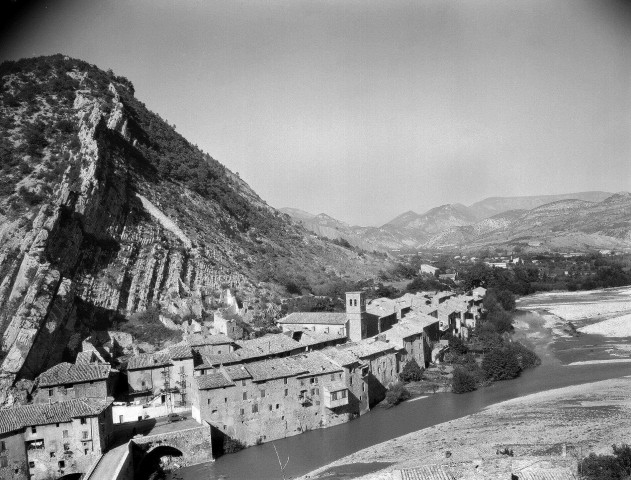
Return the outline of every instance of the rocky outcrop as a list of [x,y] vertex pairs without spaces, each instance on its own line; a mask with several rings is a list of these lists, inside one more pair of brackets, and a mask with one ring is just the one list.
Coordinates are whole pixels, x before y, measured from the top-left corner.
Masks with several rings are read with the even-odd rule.
[[[0,155],[0,290],[0,404],[8,398],[7,389],[19,378],[31,379],[63,359],[71,361],[86,338],[100,338],[113,330],[139,333],[129,321],[145,322],[139,312],[152,309],[169,318],[211,315],[211,307],[223,288],[237,288],[240,301],[249,301],[261,296],[276,297],[293,278],[319,286],[343,278],[366,278],[384,268],[383,261],[317,239],[266,204],[243,180],[186,140],[136,98],[130,81],[77,60],[57,55],[0,64]],[[263,304],[252,301],[251,316]],[[172,341],[166,335],[157,342]]]

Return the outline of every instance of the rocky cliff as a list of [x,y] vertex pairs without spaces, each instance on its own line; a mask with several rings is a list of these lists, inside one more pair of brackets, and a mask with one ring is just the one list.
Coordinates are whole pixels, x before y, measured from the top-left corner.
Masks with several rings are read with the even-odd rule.
[[124,323],[133,313],[153,308],[178,318],[203,315],[210,299],[217,297],[222,286],[237,287],[244,297],[256,298],[258,292],[279,291],[278,284],[298,277],[314,284],[345,276],[359,278],[377,271],[380,261],[317,239],[267,205],[236,175],[178,135],[175,130],[135,98],[132,82],[78,60],[59,55],[5,63],[0,66],[1,108],[0,141],[0,328],[2,353],[0,403],[6,400],[7,389],[18,378],[33,378],[49,366],[75,354],[82,340],[94,332]]

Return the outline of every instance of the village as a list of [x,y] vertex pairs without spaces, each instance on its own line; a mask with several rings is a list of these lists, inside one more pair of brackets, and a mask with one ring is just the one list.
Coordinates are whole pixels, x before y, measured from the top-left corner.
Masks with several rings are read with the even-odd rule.
[[[378,298],[368,302],[364,292],[348,292],[345,296],[345,312],[295,312],[277,320],[280,332],[247,340],[235,316],[239,311],[238,303],[229,289],[222,292],[224,307],[216,312],[211,322],[190,321],[183,341],[158,352],[144,353],[134,343],[114,334],[105,339],[87,338],[73,363],[60,363],[39,375],[29,396],[29,403],[0,410],[0,478],[44,480],[89,471],[109,449],[139,435],[140,425],[150,420],[161,419],[169,423],[191,416],[195,424],[209,428],[213,455],[232,452],[245,447],[347,422],[366,413],[383,401],[389,388],[398,382],[400,371],[412,360],[423,368],[440,362],[448,347],[447,338],[454,336],[466,340],[480,318],[485,289],[480,287],[466,294],[457,294],[451,291],[408,293],[396,299]],[[121,352],[131,352],[123,364],[116,361]]]

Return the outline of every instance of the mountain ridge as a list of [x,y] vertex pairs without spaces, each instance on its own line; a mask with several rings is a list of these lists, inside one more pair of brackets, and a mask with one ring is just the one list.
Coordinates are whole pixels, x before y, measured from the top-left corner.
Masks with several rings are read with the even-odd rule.
[[[498,204],[509,206],[526,204],[535,206],[529,209],[517,209],[503,210],[488,217],[478,218],[471,208],[460,204],[447,204],[433,208],[421,215],[409,210],[381,227],[355,227],[351,230],[338,229],[338,233],[355,246],[368,243],[377,250],[438,248],[469,249],[503,246],[511,243],[522,246],[529,244],[525,240],[528,236],[533,237],[531,243],[542,243],[543,248],[626,248],[627,239],[631,239],[631,227],[625,217],[631,197],[628,192],[611,193],[594,191],[571,194],[519,197],[491,197],[476,203],[482,205]],[[614,219],[614,229],[596,218],[587,218],[603,214],[605,218]],[[546,225],[549,230],[542,230],[540,225]],[[545,200],[552,200],[546,203],[540,203]]]

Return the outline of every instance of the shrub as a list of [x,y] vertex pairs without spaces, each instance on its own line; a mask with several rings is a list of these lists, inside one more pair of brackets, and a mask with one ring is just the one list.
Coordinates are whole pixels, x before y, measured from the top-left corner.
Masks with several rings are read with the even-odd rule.
[[464,393],[476,390],[476,382],[475,377],[464,369],[460,367],[456,367],[453,372],[452,389],[453,393]]
[[458,355],[463,355],[468,352],[468,348],[460,338],[455,336],[450,336],[448,340],[449,347],[452,352]]
[[541,360],[536,353],[526,347],[522,344],[518,342],[513,342],[509,344],[509,347],[512,351],[516,357],[521,369],[525,369],[537,366],[541,364]]
[[386,396],[386,401],[389,406],[394,406],[409,398],[410,398],[411,394],[405,387],[402,383],[396,383],[387,391]]
[[488,379],[493,380],[503,380],[515,378],[519,375],[521,368],[517,356],[512,348],[506,347],[508,348],[495,348],[489,351],[485,356],[482,362],[482,367]]
[[612,447],[614,455],[597,455],[592,453],[581,461],[581,465],[582,478],[589,480],[620,480],[629,478],[631,474],[631,448],[628,444],[623,444],[619,447],[614,444]]
[[422,380],[423,374],[423,370],[418,364],[414,358],[406,363],[402,371],[399,376],[401,381],[405,382],[418,381]]

